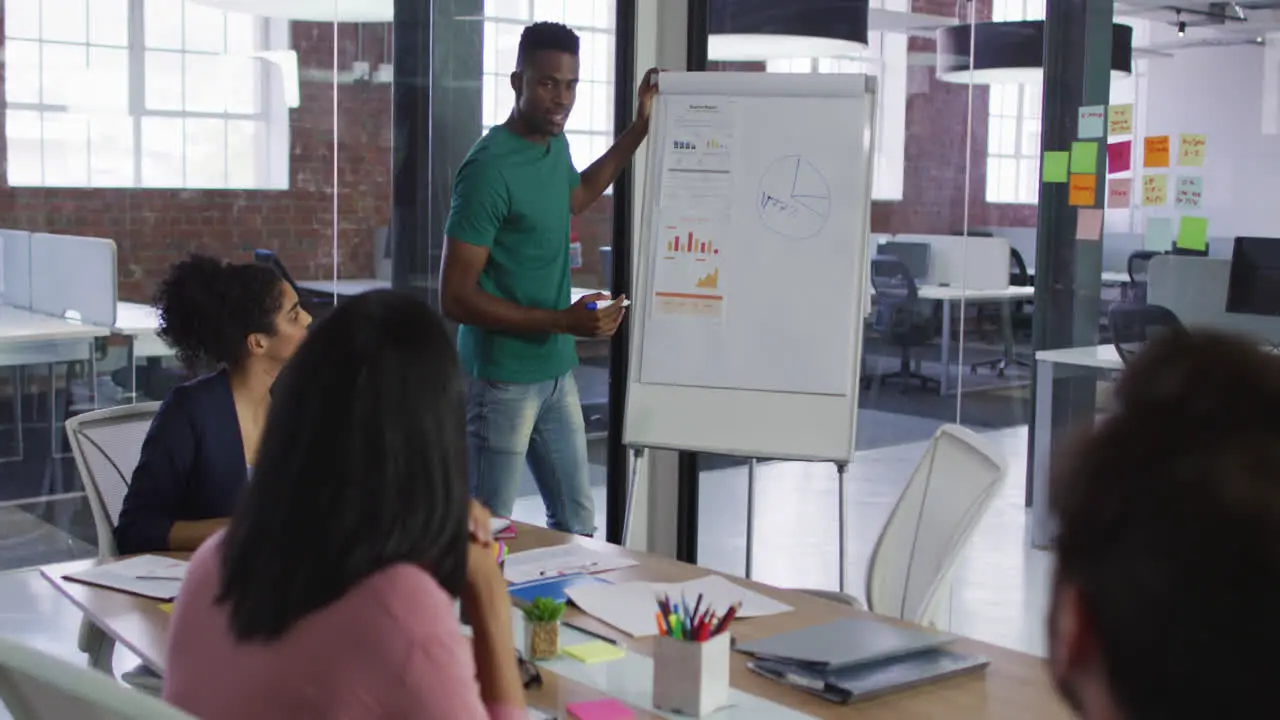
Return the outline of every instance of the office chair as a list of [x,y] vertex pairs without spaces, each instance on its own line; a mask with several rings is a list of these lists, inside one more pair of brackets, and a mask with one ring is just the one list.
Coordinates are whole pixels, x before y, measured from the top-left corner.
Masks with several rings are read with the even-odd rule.
[[862,386],[869,388],[873,382],[878,386],[887,380],[903,380],[902,393],[910,381],[918,381],[923,389],[940,385],[940,380],[915,372],[911,368],[911,350],[931,341],[938,331],[938,323],[930,304],[921,304],[917,285],[905,263],[892,256],[875,256],[871,262],[871,279],[875,292],[875,305],[871,327],[891,344],[899,346],[901,351],[899,369],[887,374],[875,373],[864,378]]
[[1130,254],[1127,263],[1127,268],[1131,283],[1126,288],[1124,294],[1124,302],[1128,304],[1146,304],[1148,271],[1151,260],[1162,253],[1149,250],[1138,250]]
[[1169,333],[1182,334],[1187,332],[1186,328],[1172,311],[1165,307],[1157,305],[1116,304],[1108,310],[1108,323],[1111,331],[1113,343],[1123,363],[1127,366],[1133,358],[1137,356],[1149,341]]
[[[1014,337],[1008,337],[1002,357],[970,365],[970,374],[977,374],[979,368],[990,368],[996,370],[997,376],[1003,377],[1007,368],[1011,366],[1031,368],[1032,364],[1029,359],[1017,356],[1013,349]],[[1029,272],[1021,253],[1015,248],[1010,247],[1010,286],[1026,287],[1032,285]],[[1032,326],[1032,313],[1027,311],[1027,302],[1020,301],[1013,304],[1010,310],[1010,332],[1015,335],[1020,332],[1030,334]]]
[[279,275],[284,281],[290,285],[298,296],[300,304],[316,321],[331,312],[336,300],[329,294],[318,294],[304,288],[300,288],[280,259],[273,251],[262,249],[255,249],[254,254],[255,263],[269,267]]
[[262,249],[254,249],[254,262],[271,268],[298,293],[298,286],[286,268],[273,251]]

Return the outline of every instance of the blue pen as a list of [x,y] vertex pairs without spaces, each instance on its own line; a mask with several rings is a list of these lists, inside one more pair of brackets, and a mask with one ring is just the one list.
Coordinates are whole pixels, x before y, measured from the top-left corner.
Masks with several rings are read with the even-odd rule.
[[[586,309],[594,311],[608,306],[613,303],[613,300],[605,300],[601,301],[593,301],[586,304]],[[630,306],[630,300],[624,299],[621,304],[624,308]]]

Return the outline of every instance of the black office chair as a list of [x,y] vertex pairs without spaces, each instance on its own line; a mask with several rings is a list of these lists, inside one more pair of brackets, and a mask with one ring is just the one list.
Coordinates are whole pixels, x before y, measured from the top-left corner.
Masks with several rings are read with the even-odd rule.
[[905,393],[908,382],[919,381],[922,390],[940,386],[940,380],[915,372],[911,368],[911,349],[925,345],[937,335],[939,326],[931,303],[922,303],[919,298],[918,287],[907,266],[895,256],[875,256],[871,262],[871,279],[875,292],[875,306],[871,327],[890,344],[899,346],[901,351],[899,369],[888,374],[869,374],[863,380],[863,386],[869,388],[873,382],[878,386],[888,379],[904,381],[901,390]]
[[320,294],[299,287],[287,269],[277,255],[273,251],[262,249],[255,249],[254,254],[255,263],[269,267],[287,283],[291,286],[299,298],[300,305],[315,319],[319,319],[331,312],[335,304],[334,297],[329,293]]
[[1114,345],[1123,363],[1128,365],[1133,358],[1137,356],[1149,341],[1168,334],[1184,334],[1188,332],[1176,315],[1168,308],[1158,305],[1116,304],[1108,310],[1108,322]]
[[1141,305],[1146,303],[1148,270],[1151,260],[1163,253],[1150,250],[1139,250],[1131,253],[1127,262],[1127,266],[1130,282],[1126,287],[1123,295],[1124,303]]
[[[1031,334],[1033,313],[1028,310],[1030,303],[1018,300],[1010,309],[1010,332],[1015,336],[1007,338],[1004,353],[1000,358],[972,364],[969,371],[975,375],[981,367],[995,369],[998,376],[1003,377],[1007,368],[1012,366],[1030,368],[1032,364],[1029,359],[1017,355],[1013,348],[1017,336]],[[1015,248],[1010,247],[1010,286],[1027,287],[1033,284],[1026,264],[1020,252]]]

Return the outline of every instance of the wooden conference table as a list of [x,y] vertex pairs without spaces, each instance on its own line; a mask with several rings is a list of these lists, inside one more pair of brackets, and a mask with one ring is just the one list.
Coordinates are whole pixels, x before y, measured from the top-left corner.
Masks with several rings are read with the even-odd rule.
[[[966,720],[970,719],[1049,720],[1072,717],[1053,689],[1042,660],[1029,655],[962,638],[954,646],[960,651],[983,655],[992,661],[985,674],[956,678],[851,706],[835,705],[751,673],[742,654],[733,653],[731,683],[737,689],[819,718],[857,718],[861,720]],[[44,577],[112,637],[154,669],[164,672],[170,617],[156,601],[63,580],[63,576],[99,564],[102,560],[87,560],[42,567]],[[521,524],[516,539],[508,542],[512,551],[575,542],[596,550],[629,556],[640,564],[601,575],[616,581],[636,580],[678,582],[707,574],[704,568],[587,539]],[[775,588],[734,577],[735,582],[791,605],[794,611],[772,616],[742,620],[732,624],[735,639],[750,640],[861,613],[857,610],[796,591]],[[589,686],[563,678],[544,668],[542,688],[528,691],[528,704],[563,715],[565,704],[604,697],[604,693]],[[579,628],[617,640],[631,652],[652,655],[654,638],[631,638],[570,607],[565,619]],[[637,718],[655,718],[659,716],[637,710]]]

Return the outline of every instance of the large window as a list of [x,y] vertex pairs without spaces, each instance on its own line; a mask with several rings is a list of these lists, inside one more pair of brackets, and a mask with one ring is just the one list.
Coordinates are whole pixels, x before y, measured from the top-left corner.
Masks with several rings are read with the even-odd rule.
[[[796,73],[865,73],[875,75],[880,79],[877,110],[872,195],[874,200],[897,201],[903,200],[907,82],[908,44],[906,35],[873,31],[868,34],[868,48],[860,57],[773,59],[766,63],[767,72]],[[907,0],[872,0],[872,7],[902,11],[909,10]]]
[[514,94],[510,84],[510,74],[515,68],[520,35],[525,26],[535,21],[561,22],[576,31],[580,38],[580,78],[575,105],[565,130],[575,164],[582,169],[606,152],[614,140],[613,102],[615,35],[614,0],[484,0],[483,121],[484,131],[506,120],[514,104]]
[[288,48],[287,23],[217,10],[189,0],[4,0],[7,179],[10,186],[70,187],[283,189],[288,186],[288,118],[281,72],[262,53]]
[[[1019,203],[1034,204],[1038,202],[1039,182],[1039,166],[1042,88],[1037,84],[998,84],[990,86],[987,142],[986,201],[993,203]],[[999,22],[1044,19],[1045,0],[993,0],[993,21]]]

